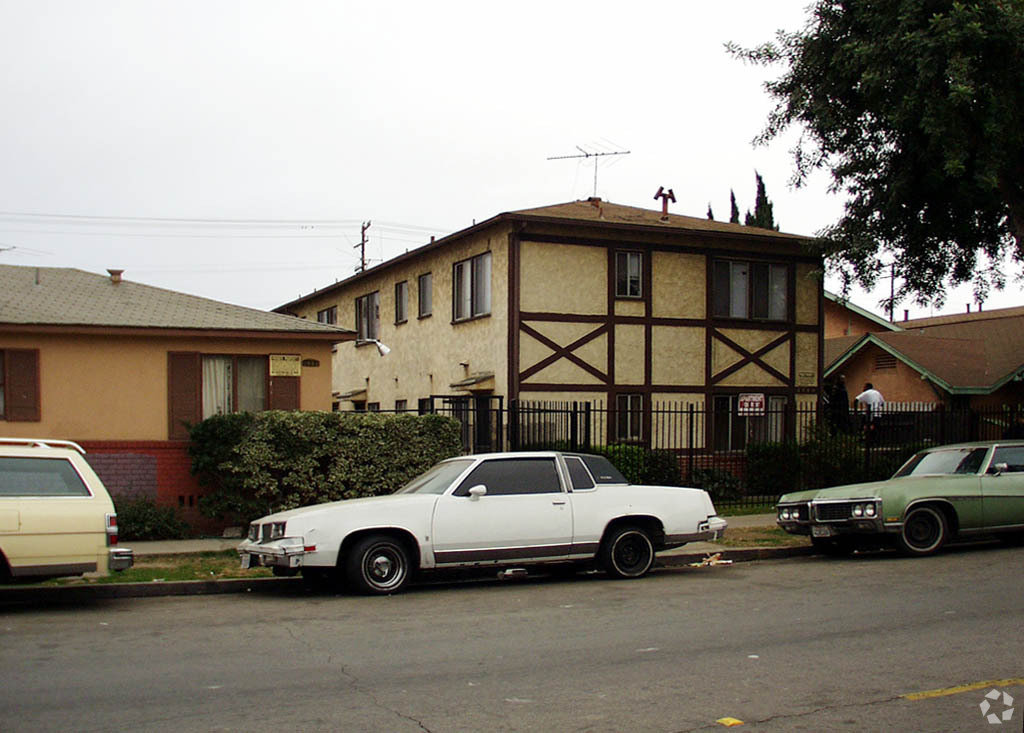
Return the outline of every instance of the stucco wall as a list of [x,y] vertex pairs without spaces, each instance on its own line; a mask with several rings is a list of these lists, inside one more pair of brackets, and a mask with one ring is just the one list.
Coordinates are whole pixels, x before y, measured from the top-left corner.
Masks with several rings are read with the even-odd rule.
[[[355,299],[376,291],[380,293],[380,341],[392,350],[382,358],[372,344],[357,345],[353,342],[339,344],[334,359],[333,392],[342,393],[365,388],[365,401],[379,403],[381,409],[394,409],[396,400],[405,400],[409,409],[415,409],[418,399],[440,394],[457,394],[450,384],[474,374],[490,372],[494,374],[494,394],[507,395],[508,231],[508,227],[497,227],[370,275],[305,302],[298,310],[302,317],[315,321],[317,312],[332,305],[338,307],[338,326],[355,328]],[[491,315],[457,323],[452,323],[452,280],[454,263],[490,251],[491,255]],[[428,272],[432,275],[432,315],[418,319],[418,276]],[[395,324],[395,284],[404,280],[408,282],[408,320],[400,324]],[[342,401],[340,410],[352,409],[352,401]]]
[[520,245],[520,308],[527,312],[549,312],[583,314],[601,314],[607,311],[608,284],[607,280],[608,254],[604,247],[560,245],[528,241]]
[[303,367],[301,380],[300,402],[302,409],[330,410],[330,343],[253,339],[57,334],[7,334],[0,341],[0,347],[39,349],[40,422],[0,422],[4,434],[13,437],[45,437],[76,440],[168,440],[168,351],[196,351],[206,354],[298,354],[304,359],[315,359],[321,363],[317,368]]

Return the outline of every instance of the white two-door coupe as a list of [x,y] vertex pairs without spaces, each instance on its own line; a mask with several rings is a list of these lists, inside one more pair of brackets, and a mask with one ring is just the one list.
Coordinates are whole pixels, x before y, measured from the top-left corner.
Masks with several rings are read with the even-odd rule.
[[638,578],[649,572],[658,551],[722,536],[726,527],[705,491],[693,488],[630,485],[605,457],[577,453],[533,452],[490,454],[452,458],[439,463],[391,495],[313,505],[270,515],[253,522],[238,550],[244,567],[264,565],[283,575],[299,573],[317,581],[343,575],[360,593],[385,594],[401,591],[418,571],[487,566],[514,568],[545,564],[595,564],[615,578]]

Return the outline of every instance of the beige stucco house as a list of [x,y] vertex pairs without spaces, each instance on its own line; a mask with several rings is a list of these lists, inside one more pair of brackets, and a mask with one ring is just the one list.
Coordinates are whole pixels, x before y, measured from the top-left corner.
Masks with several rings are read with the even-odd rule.
[[[822,313],[821,260],[806,249],[806,237],[619,205],[595,198],[499,215],[276,308],[305,319],[356,328],[358,339],[337,349],[333,387],[337,409],[422,409],[433,397],[471,408],[517,401],[582,402],[607,406],[610,416],[602,426],[607,440],[651,443],[652,404],[684,401],[716,414],[716,439],[710,422],[696,441],[719,441],[728,450],[731,435],[742,435],[727,424],[745,420],[739,395],[759,395],[767,409],[817,404],[822,368]],[[383,357],[376,341],[391,349]]]
[[332,348],[356,335],[350,330],[214,301],[124,280],[117,269],[104,276],[75,269],[0,266],[0,435],[7,437],[42,437],[73,440],[84,446],[89,460],[113,495],[131,492],[153,496],[161,503],[180,506],[189,522],[204,524],[194,507],[201,491],[189,472],[186,426],[214,413],[273,409],[330,410]]

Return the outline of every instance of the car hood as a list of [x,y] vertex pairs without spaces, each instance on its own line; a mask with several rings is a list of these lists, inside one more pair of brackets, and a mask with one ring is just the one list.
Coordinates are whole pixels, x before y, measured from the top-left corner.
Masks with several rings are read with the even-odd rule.
[[882,489],[892,482],[888,480],[831,487],[827,488],[788,493],[779,498],[779,503],[808,501],[816,499],[844,499],[869,498],[877,496]]
[[438,497],[432,494],[392,494],[387,495],[344,500],[305,506],[268,515],[256,520],[261,523],[280,521],[287,521],[300,518],[305,519],[315,518],[319,515],[327,515],[342,511],[346,512],[353,511],[370,510],[374,507],[379,508],[386,506],[395,509],[402,506],[432,504]]

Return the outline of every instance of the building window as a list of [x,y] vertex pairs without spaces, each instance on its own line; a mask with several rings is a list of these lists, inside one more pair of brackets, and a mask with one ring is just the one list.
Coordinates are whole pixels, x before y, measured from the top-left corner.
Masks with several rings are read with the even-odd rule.
[[453,270],[453,322],[489,314],[491,305],[491,253],[487,252],[455,264]]
[[425,318],[432,314],[432,273],[425,273],[418,276],[418,318]]
[[419,398],[417,405],[417,413],[420,415],[424,415],[433,413],[433,401],[429,398]]
[[380,402],[367,402],[366,405],[366,411],[371,412],[380,412]]
[[786,320],[788,316],[788,266],[779,264],[759,263],[719,260],[714,262],[713,285],[713,312],[715,317],[723,317],[779,321]]
[[639,441],[643,439],[642,429],[643,405],[643,396],[639,394],[619,394],[616,398],[616,438],[621,441]]
[[785,413],[787,397],[779,395],[770,395],[766,397],[765,408],[761,414],[741,414],[739,408],[739,395],[718,395],[713,397],[713,443],[715,451],[744,450],[748,444],[767,442],[781,442],[785,437]]
[[640,252],[616,252],[616,297],[642,297],[642,256]]
[[335,325],[337,322],[337,306],[335,305],[317,312],[317,321],[320,323]]
[[203,419],[216,415],[238,412],[259,412],[266,409],[267,358],[263,356],[204,356],[202,357],[201,392]]
[[395,284],[395,324],[403,323],[407,321],[408,294],[408,281],[403,281]]
[[407,411],[407,400],[402,399],[395,401],[395,412],[403,412]]
[[380,328],[380,303],[379,292],[377,291],[356,299],[355,304],[356,329],[358,340],[364,341],[378,339]]

